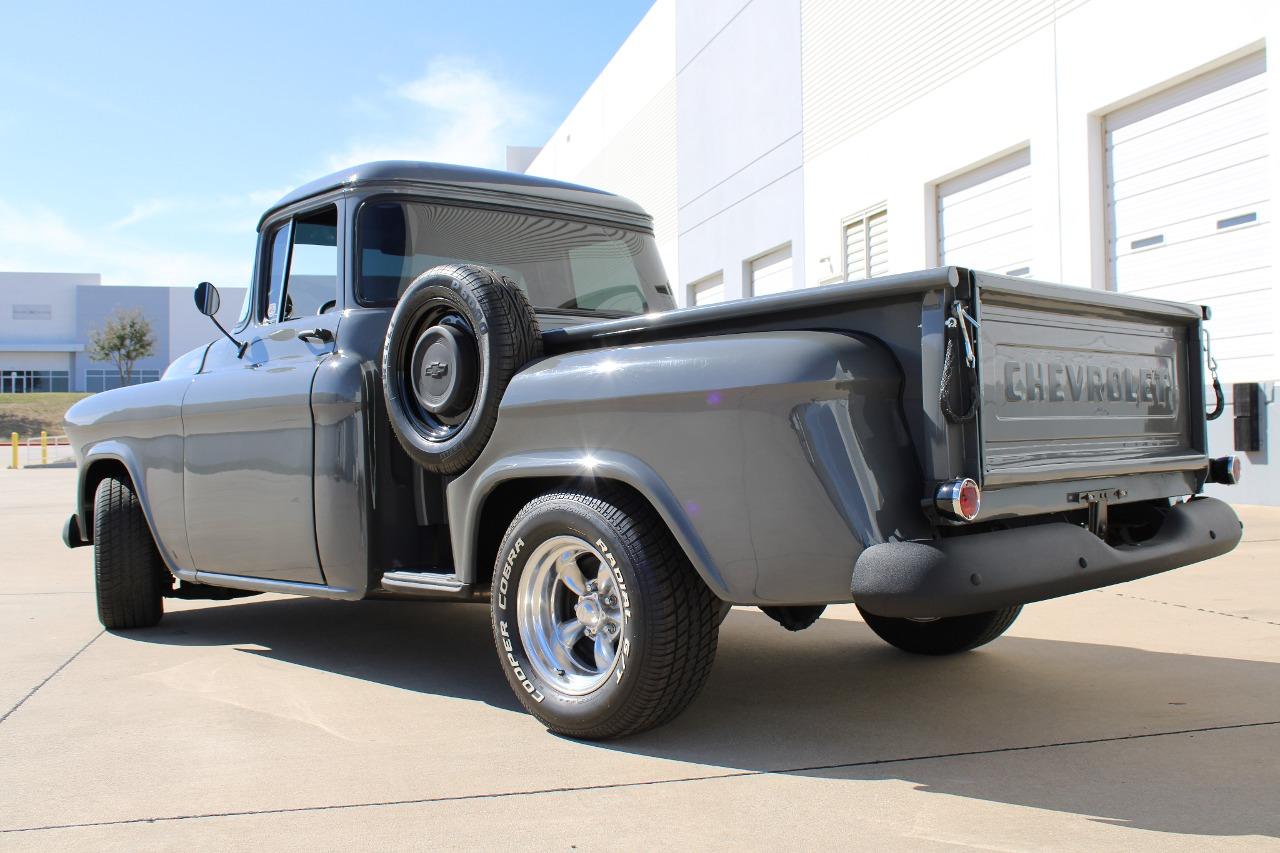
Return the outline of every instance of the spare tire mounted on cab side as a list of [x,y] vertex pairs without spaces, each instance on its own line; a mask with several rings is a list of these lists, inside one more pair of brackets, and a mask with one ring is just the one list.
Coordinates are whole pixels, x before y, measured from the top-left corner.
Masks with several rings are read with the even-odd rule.
[[433,267],[414,280],[401,296],[387,328],[382,360],[383,389],[390,423],[398,440],[413,460],[428,470],[442,474],[456,474],[466,469],[480,454],[493,431],[503,393],[515,372],[542,353],[541,331],[535,313],[523,291],[510,279],[478,265],[450,264]]

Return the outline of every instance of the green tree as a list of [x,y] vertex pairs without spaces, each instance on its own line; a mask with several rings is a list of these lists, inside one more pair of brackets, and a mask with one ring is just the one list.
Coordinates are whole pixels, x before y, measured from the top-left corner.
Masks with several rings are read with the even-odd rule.
[[101,329],[91,330],[89,337],[89,355],[95,361],[115,363],[120,376],[122,386],[129,384],[136,361],[154,354],[154,339],[151,324],[139,309],[126,310],[118,309],[106,318]]

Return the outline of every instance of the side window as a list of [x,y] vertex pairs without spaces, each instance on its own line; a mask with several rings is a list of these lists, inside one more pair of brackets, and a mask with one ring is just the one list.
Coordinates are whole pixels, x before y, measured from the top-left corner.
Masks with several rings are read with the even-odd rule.
[[288,253],[292,222],[286,222],[276,228],[271,237],[270,244],[269,280],[267,285],[261,318],[268,322],[273,322],[278,319],[278,311],[283,293],[285,276],[288,264]]
[[335,307],[338,290],[337,206],[328,206],[318,211],[297,217],[276,227],[271,234],[269,248],[269,278],[265,284],[265,294],[260,316],[268,323],[322,314]]
[[317,315],[331,310],[336,304],[338,263],[337,240],[337,210],[335,205],[293,220],[293,243],[285,290],[282,316],[284,320]]

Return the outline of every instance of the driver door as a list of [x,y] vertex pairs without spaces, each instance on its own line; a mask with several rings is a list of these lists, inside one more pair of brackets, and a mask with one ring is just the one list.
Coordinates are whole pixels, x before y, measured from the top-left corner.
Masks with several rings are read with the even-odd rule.
[[223,338],[211,347],[202,370],[192,383],[183,401],[184,483],[188,537],[194,566],[198,572],[322,584],[325,580],[316,547],[313,491],[314,451],[311,388],[317,369],[334,350],[342,299],[340,265],[343,244],[339,204],[331,203],[276,219],[264,227],[249,323],[239,334],[249,345],[243,358],[237,358],[236,347]]

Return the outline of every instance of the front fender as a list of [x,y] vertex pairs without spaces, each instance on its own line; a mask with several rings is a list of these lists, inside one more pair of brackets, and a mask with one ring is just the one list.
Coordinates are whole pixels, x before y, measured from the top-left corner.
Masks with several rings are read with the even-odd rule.
[[78,467],[76,504],[84,536],[91,538],[92,484],[100,476],[100,465],[108,462],[122,466],[128,474],[161,555],[173,574],[192,568],[187,544],[183,492],[183,443],[180,413],[181,399],[191,380],[182,376],[103,392],[77,402],[67,413],[65,423]]
[[447,487],[456,571],[472,580],[488,568],[474,565],[480,512],[488,495],[501,483],[524,477],[617,479],[650,499],[709,587],[724,600],[745,604],[847,602],[851,567],[864,548],[891,538],[928,535],[919,504],[920,472],[901,414],[901,371],[891,353],[876,340],[829,332],[780,331],[733,334],[567,353],[542,359],[515,376],[506,391],[493,437],[475,465]]
[[[85,452],[77,467],[77,514],[83,544],[91,544],[93,533],[91,523],[96,482],[102,479],[100,465],[105,462],[116,463],[124,467],[159,551],[170,571],[176,575],[190,564],[184,535],[178,541],[178,547],[172,548],[162,543],[169,541],[162,537],[161,528],[166,522],[165,518],[158,519],[147,483],[147,472],[139,462],[132,448],[125,441],[105,440],[95,444]],[[168,521],[181,525],[182,519],[178,517]]]

